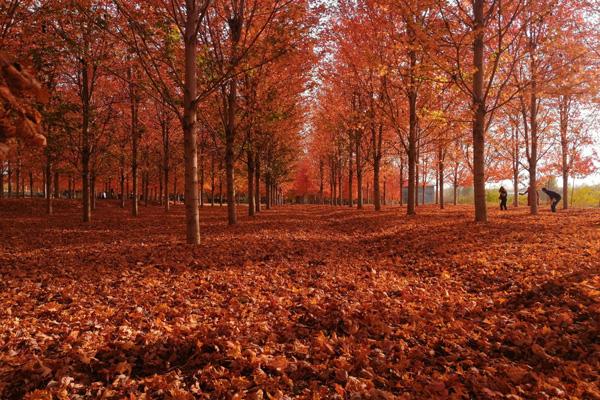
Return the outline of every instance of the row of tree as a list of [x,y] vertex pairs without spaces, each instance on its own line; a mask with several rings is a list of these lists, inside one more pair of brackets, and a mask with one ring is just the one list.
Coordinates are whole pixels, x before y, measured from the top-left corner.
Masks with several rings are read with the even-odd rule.
[[[22,171],[29,170],[30,187],[41,169],[48,201],[48,212],[52,212],[52,196],[61,193],[57,188],[68,179],[68,193],[81,189],[84,221],[90,222],[97,191],[118,192],[124,207],[126,198],[130,198],[132,214],[138,216],[140,199],[159,198],[168,211],[170,197],[182,192],[185,201],[187,242],[194,244],[200,243],[199,209],[209,187],[214,202],[216,181],[225,188],[229,223],[236,224],[236,189],[243,188],[250,216],[260,211],[261,197],[266,199],[267,208],[281,197],[281,185],[288,179],[300,147],[306,103],[304,96],[315,59],[313,29],[318,11],[305,0],[143,0],[62,0],[34,1],[12,0],[1,5],[0,46],[32,64],[39,79],[51,95],[49,103],[39,107],[47,140],[43,156],[23,143],[2,162],[0,176],[14,178],[23,191]],[[178,183],[178,170],[184,174]]]
[[[589,174],[595,169],[593,148],[598,100],[598,2],[574,0],[475,0],[471,3],[433,0],[340,0],[330,16],[325,49],[319,77],[322,83],[319,99],[312,111],[313,128],[305,172],[322,202],[326,198],[335,204],[363,205],[365,174],[371,182],[375,209],[381,209],[381,174],[394,168],[400,187],[408,186],[407,198],[403,199],[400,190],[400,202],[406,202],[408,214],[414,214],[418,198],[417,188],[428,180],[435,180],[440,204],[444,206],[444,182],[451,181],[456,192],[457,185],[474,184],[475,220],[487,221],[485,183],[512,179],[516,205],[520,182],[526,175],[531,192],[539,190],[539,177],[560,174],[563,180],[563,206],[568,207],[568,178]],[[531,213],[537,213],[537,202],[530,202]],[[297,192],[306,191],[307,185],[296,185]]]

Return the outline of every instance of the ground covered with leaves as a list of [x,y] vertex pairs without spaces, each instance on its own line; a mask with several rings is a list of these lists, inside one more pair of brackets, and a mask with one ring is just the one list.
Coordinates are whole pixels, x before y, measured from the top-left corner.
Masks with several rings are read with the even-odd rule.
[[82,224],[77,203],[59,202],[55,216],[44,216],[43,204],[2,200],[0,206],[0,399],[67,399],[90,398],[117,399],[404,399],[417,398],[600,399],[600,210],[578,210],[529,216],[524,209],[491,213],[490,224],[474,224],[470,207],[421,208],[417,217],[407,218],[400,207],[379,212],[314,206],[288,206],[262,213],[257,219],[241,218],[239,226],[227,227],[224,208],[201,210],[203,242],[197,249],[182,243],[183,208],[177,206],[168,216],[158,207],[142,208],[142,217],[134,219],[114,204],[101,202],[91,225]]

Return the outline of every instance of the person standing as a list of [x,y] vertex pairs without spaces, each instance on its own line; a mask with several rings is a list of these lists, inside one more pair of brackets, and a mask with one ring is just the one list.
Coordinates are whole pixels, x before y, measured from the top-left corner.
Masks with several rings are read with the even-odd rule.
[[503,210],[507,210],[508,191],[507,193],[507,191],[502,185],[499,190],[500,209]]
[[549,196],[552,202],[551,203],[551,210],[552,212],[556,212],[556,205],[560,202],[562,198],[560,194],[551,190],[544,188],[542,188],[542,190],[545,194]]

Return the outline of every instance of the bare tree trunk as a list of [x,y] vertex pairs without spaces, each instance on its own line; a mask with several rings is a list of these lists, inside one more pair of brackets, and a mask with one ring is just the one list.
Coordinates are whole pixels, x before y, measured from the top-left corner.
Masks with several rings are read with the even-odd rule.
[[[417,94],[415,89],[409,91],[408,97],[409,103],[409,125],[408,148],[407,156],[408,160],[408,184],[407,215],[416,215],[416,206],[418,203],[418,196],[417,192],[418,188],[417,153],[417,141],[418,137],[417,130]],[[416,55],[414,51],[409,52],[411,71],[411,79],[415,80],[412,71],[416,65]]]
[[324,204],[324,162],[321,158],[319,161],[319,178],[320,182],[319,189],[319,202],[320,204]]
[[205,203],[205,192],[204,188],[205,184],[205,167],[204,169],[205,164],[205,160],[204,153],[201,160],[200,165],[200,207],[204,207]]
[[235,96],[236,90],[235,81],[233,78],[230,86],[228,116],[228,129],[226,129],[225,168],[226,166],[226,191],[227,195],[228,223],[230,225],[235,225],[237,222],[235,198],[234,156],[235,122]]
[[97,198],[96,189],[96,176],[95,172],[92,172],[90,181],[91,183],[91,189],[90,187],[91,195],[91,206],[92,210],[96,210],[96,202]]
[[348,180],[348,196],[349,206],[351,209],[354,205],[353,192],[353,153],[352,138],[350,138],[349,143],[348,152],[349,150],[348,165],[348,173],[349,171]]
[[215,197],[216,184],[215,179],[216,181],[215,160],[214,152],[215,151],[211,152],[211,206],[215,205],[214,197]]
[[252,150],[247,150],[247,182],[248,186],[247,190],[248,208],[248,212],[249,216],[255,216],[256,212],[254,191],[255,185],[254,186],[255,167],[254,156]]
[[46,212],[49,216],[53,214],[53,201],[52,196],[53,198],[52,183],[52,164],[49,157],[47,158],[45,174],[46,178]]
[[400,162],[399,185],[399,202],[400,206],[404,206],[403,186],[404,188],[404,160],[402,156],[401,155]]
[[12,166],[10,161],[8,161],[7,165],[8,165],[7,169],[8,187],[8,198],[11,198],[12,196],[12,175],[13,171]]
[[86,50],[86,54],[81,59],[82,88],[81,92],[82,106],[82,115],[83,119],[82,126],[82,144],[81,151],[82,173],[82,184],[83,222],[91,222],[90,187],[90,161],[91,155],[90,132],[90,118],[91,110],[90,105],[91,101],[90,84],[90,71],[87,56],[88,45],[87,40],[85,44]]
[[486,114],[484,92],[484,36],[485,32],[484,19],[484,0],[473,0],[473,12],[474,16],[473,25],[474,40],[473,45],[473,65],[474,69],[473,80],[473,107],[474,112],[473,129],[473,176],[475,212],[475,220],[478,222],[487,222],[487,209],[485,187],[485,162],[484,158],[485,146],[485,116]]
[[33,186],[34,182],[33,173],[30,169],[29,174],[29,180],[30,198],[32,198],[33,200],[34,194]]
[[530,118],[531,140],[531,145],[529,163],[529,181],[530,183],[529,188],[531,197],[530,208],[531,215],[536,215],[538,212],[537,179],[537,166],[538,148],[537,150],[538,138],[537,111],[537,84],[534,78],[532,82],[530,106]]
[[[219,175],[219,206],[222,206],[223,204],[223,176],[222,171]],[[221,168],[220,169],[221,171]]]
[[184,115],[183,119],[184,141],[185,188],[186,232],[187,244],[200,245],[200,233],[197,170],[198,169],[197,136],[196,126],[197,120],[197,37],[198,33],[197,28],[200,21],[201,13],[198,9],[199,5],[195,0],[186,0],[187,12],[184,37],[185,49],[185,60],[184,65],[185,73],[184,96]]
[[383,127],[381,124],[379,127],[379,135],[376,127],[372,125],[373,145],[373,160],[374,176],[373,180],[374,198],[375,211],[380,211],[381,209],[380,177],[381,150],[382,131]]
[[439,176],[438,180],[439,186],[439,201],[440,209],[444,209],[445,207],[444,196],[444,167],[445,169],[444,160],[444,155],[442,150],[440,147],[438,154],[438,166]]
[[256,211],[258,214],[261,210],[261,206],[260,183],[261,175],[260,164],[260,158],[258,153],[256,154],[255,163],[255,198],[256,196],[255,203]]
[[266,175],[265,181],[266,201],[266,210],[270,210],[272,205],[271,198],[272,200],[271,193],[271,183],[270,178],[268,172]]
[[362,161],[362,157],[360,143],[360,135],[357,133],[355,144],[356,162],[357,184],[357,209],[363,209],[364,204],[363,193],[363,178]]
[[4,197],[4,161],[0,161],[0,199],[3,199]]
[[20,160],[19,160],[16,171],[16,180],[15,178],[16,184],[16,196],[14,197],[19,197],[21,193],[21,164]]
[[561,157],[562,158],[561,169],[562,175],[563,209],[568,209],[569,205],[568,201],[569,195],[568,185],[569,171],[569,162],[568,155],[569,151],[568,132],[570,97],[567,95],[562,95],[560,98],[559,110],[560,124]]
[[121,208],[125,208],[125,200],[127,195],[128,195],[125,190],[125,179],[126,181],[125,172],[125,164],[124,155],[121,159],[120,179],[120,183],[121,199],[120,204]]
[[59,197],[60,199],[60,173],[57,171],[55,171],[54,174],[54,197],[58,199]]

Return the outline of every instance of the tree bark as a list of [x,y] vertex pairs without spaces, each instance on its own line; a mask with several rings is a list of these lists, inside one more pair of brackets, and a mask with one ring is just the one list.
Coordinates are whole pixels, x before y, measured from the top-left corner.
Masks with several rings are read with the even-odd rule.
[[[531,199],[530,204],[530,211],[531,215],[538,215],[537,175],[538,142],[537,105],[537,83],[535,79],[533,79],[531,84],[530,111],[530,119],[531,145],[529,157],[529,187]],[[533,71],[533,65],[532,67],[532,73]]]
[[568,199],[569,199],[568,181],[569,175],[569,148],[568,133],[570,97],[567,95],[562,95],[560,99],[559,109],[560,125],[561,156],[562,187],[563,197],[562,205],[565,210],[569,207]]
[[444,155],[442,149],[439,149],[438,156],[438,163],[439,179],[438,177],[439,190],[438,192],[440,209],[445,209],[444,190],[444,167],[445,169],[444,160]]
[[91,101],[90,84],[90,69],[88,64],[87,53],[89,45],[86,40],[85,47],[85,54],[81,59],[82,88],[81,89],[82,111],[82,146],[81,151],[82,173],[82,186],[83,222],[91,222],[90,188],[90,164],[91,153],[90,134],[90,118],[91,110],[90,105]]
[[54,174],[54,197],[58,199],[59,197],[60,199],[60,173],[57,171],[55,171]]
[[349,154],[348,161],[348,173],[349,171],[348,180],[348,194],[349,208],[353,208],[354,205],[353,192],[353,148],[352,143],[353,145],[352,134],[349,139],[349,143],[348,150]]
[[49,158],[47,158],[45,174],[46,178],[46,212],[49,216],[53,214],[53,201],[52,196],[53,198],[52,183],[52,164]]
[[254,191],[255,186],[254,182],[255,172],[255,168],[254,155],[252,150],[247,150],[247,181],[248,187],[247,191],[248,207],[248,214],[252,217],[256,215],[256,211]]
[[96,202],[97,198],[96,189],[96,175],[94,171],[91,175],[90,183],[91,185],[90,189],[91,195],[91,206],[92,210],[96,210]]
[[184,142],[185,188],[186,234],[187,244],[200,245],[200,233],[197,170],[198,166],[196,122],[197,124],[197,107],[196,103],[197,91],[197,39],[198,33],[197,28],[200,21],[200,13],[199,6],[195,0],[186,0],[187,16],[185,23],[184,44],[185,59],[184,66],[185,72],[184,95],[184,114],[183,118]]
[[261,210],[261,206],[260,183],[261,176],[260,165],[260,158],[258,153],[256,153],[255,164],[255,199],[255,203],[256,211],[258,214]]
[[474,113],[473,126],[473,176],[475,212],[475,221],[480,222],[487,222],[487,209],[485,187],[485,166],[484,162],[485,142],[485,119],[486,113],[484,93],[484,10],[484,0],[473,0],[473,32],[474,36],[473,49],[473,65],[474,69],[473,80],[473,109]]

